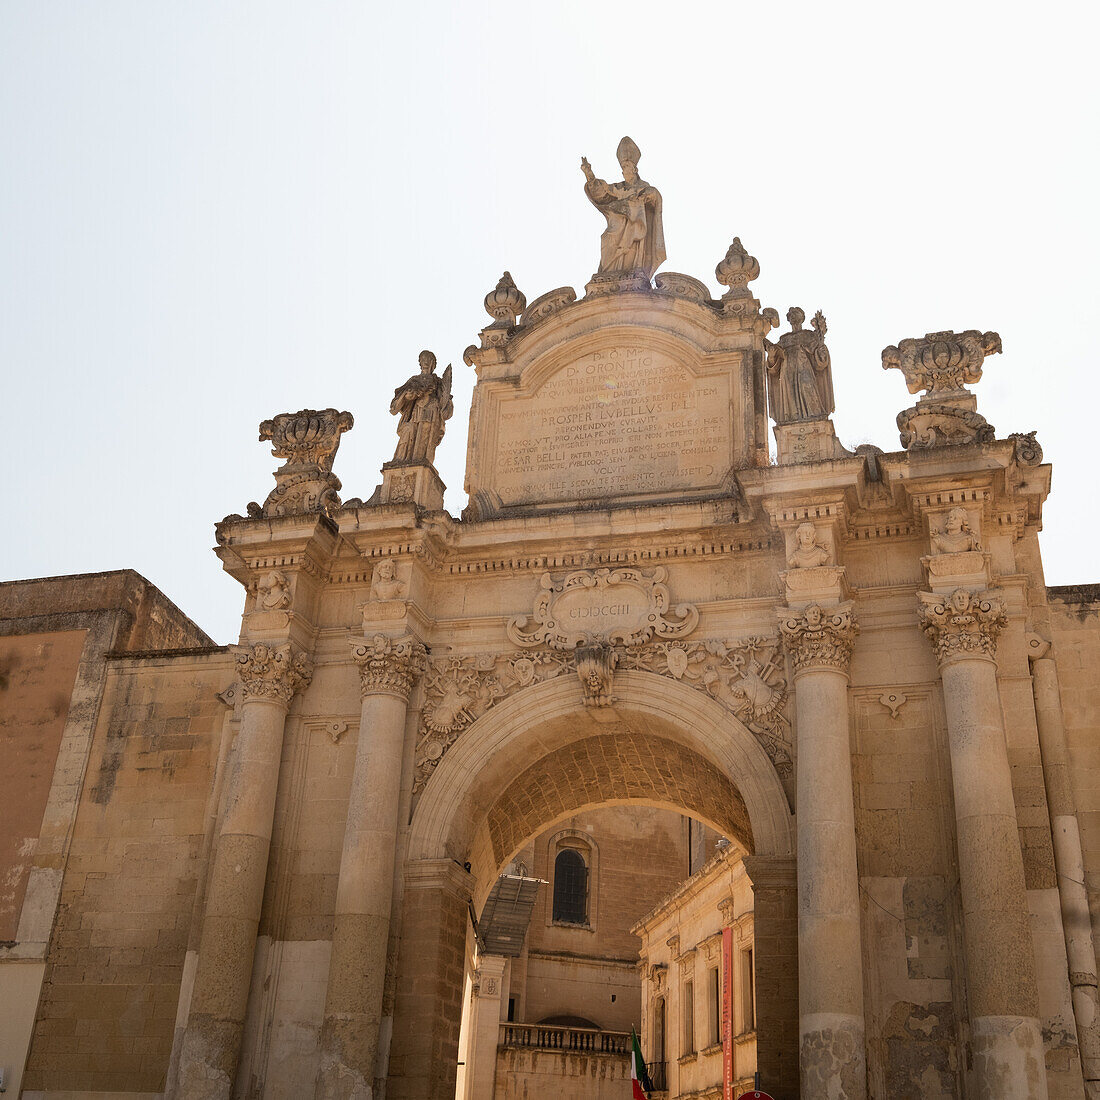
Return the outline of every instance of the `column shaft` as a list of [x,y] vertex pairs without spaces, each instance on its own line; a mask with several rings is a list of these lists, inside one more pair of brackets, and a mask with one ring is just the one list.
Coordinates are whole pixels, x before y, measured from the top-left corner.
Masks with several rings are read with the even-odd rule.
[[1093,930],[1084,878],[1084,863],[1069,766],[1061,698],[1055,661],[1049,656],[1032,661],[1033,689],[1039,739],[1051,826],[1059,895],[1082,1068],[1090,1100],[1100,1097],[1100,1014],[1098,1010],[1097,979]]
[[350,795],[337,894],[330,970],[322,1035],[322,1057],[317,1096],[329,1100],[359,1100],[373,1095],[389,936],[407,702],[402,697],[374,693],[363,698],[358,745]]
[[1008,618],[998,591],[959,588],[950,594],[918,593],[919,622],[936,649],[942,681],[950,750],[966,961],[967,997],[971,1029],[970,1052],[975,1094],[981,1100],[1046,1100],[1047,1085],[1028,901],[995,659],[996,641]]
[[809,667],[796,673],[798,832],[798,968],[801,1095],[853,1099],[866,1097],[866,1076],[860,919],[846,673],[833,668]]
[[266,875],[286,711],[286,705],[271,699],[254,699],[243,704],[235,755],[227,781],[227,802],[216,845],[203,920],[194,988],[181,1052],[178,1095],[187,1100],[229,1100],[239,1057]]

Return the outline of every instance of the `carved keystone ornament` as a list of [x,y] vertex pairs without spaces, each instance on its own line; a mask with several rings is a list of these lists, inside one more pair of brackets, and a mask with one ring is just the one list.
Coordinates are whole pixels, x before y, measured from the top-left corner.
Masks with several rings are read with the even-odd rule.
[[658,566],[650,575],[638,569],[575,570],[558,583],[547,572],[541,579],[541,590],[530,616],[512,618],[507,625],[507,635],[511,641],[522,648],[545,646],[557,650],[568,650],[601,642],[631,646],[641,645],[654,637],[673,639],[685,637],[695,629],[699,620],[698,609],[692,604],[670,605],[670,594],[666,585],[667,569]]

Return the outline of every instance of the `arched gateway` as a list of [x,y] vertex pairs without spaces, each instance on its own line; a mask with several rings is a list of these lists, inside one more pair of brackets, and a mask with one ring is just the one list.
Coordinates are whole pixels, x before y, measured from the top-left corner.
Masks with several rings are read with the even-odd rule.
[[[471,928],[509,863],[540,832],[565,845],[558,902],[575,935],[597,849],[575,834],[574,817],[599,806],[689,815],[730,839],[739,899],[752,895],[753,944],[736,965],[757,1003],[735,1036],[716,1014],[734,968],[716,949],[749,928],[719,894],[707,903],[716,927],[689,943],[663,930],[643,1035],[669,1051],[668,1100],[721,1061],[737,1042],[756,1050],[761,1087],[779,1100],[890,1097],[1083,1100],[1100,1094],[1100,1015],[1087,881],[1096,876],[1096,827],[1077,823],[1074,792],[1096,790],[1091,704],[1062,710],[1059,683],[1093,691],[1096,618],[1049,598],[1037,541],[1050,474],[1033,433],[998,439],[968,389],[1001,345],[996,332],[933,332],[882,351],[919,400],[898,416],[901,449],[843,448],[833,430],[834,391],[824,315],[788,310],[789,331],[750,292],[760,266],[736,238],[716,267],[721,298],[695,277],[658,270],[665,254],[661,194],[638,175],[638,145],[622,141],[622,181],[608,183],[584,161],[585,193],[608,224],[586,292],[562,286],[528,301],[507,272],[484,300],[492,320],[455,369],[475,371],[463,516],[446,513],[433,457],[453,412],[452,373],[426,351],[392,398],[399,440],[374,494],[341,501],[332,462],[352,415],[332,408],[276,415],[259,428],[283,462],[267,500],[217,524],[218,556],[248,592],[239,647],[179,650],[203,637],[164,601],[126,596],[131,635],[90,633],[75,690],[77,638],[66,634],[72,707],[34,865],[5,871],[28,900],[0,946],[0,991],[22,1047],[0,1033],[0,1062],[27,1067],[21,1086],[38,1098],[104,1095],[104,1088],[190,1100],[453,1100]],[[85,629],[96,585],[28,582],[27,631]],[[710,1000],[706,1049],[696,1052],[692,1018],[674,1024],[677,989],[690,1007],[698,987]],[[637,995],[631,929],[669,927],[633,912],[622,926],[620,969]],[[590,1012],[549,1003],[531,1023],[593,1022]],[[466,1100],[511,1098],[493,1074],[466,1090]],[[494,1060],[501,1005],[484,1019]],[[77,603],[43,611],[47,589]],[[1072,645],[1078,664],[1055,667]]]
[[634,670],[614,676],[615,705],[596,711],[585,706],[577,677],[559,677],[523,688],[474,722],[434,771],[413,814],[406,857],[402,942],[440,945],[399,959],[389,1096],[453,1095],[464,957],[467,902],[472,897],[478,912],[498,873],[527,840],[556,822],[594,805],[643,802],[690,813],[743,845],[753,856],[747,861],[756,890],[757,963],[763,977],[758,989],[759,1065],[769,1079],[797,1089],[797,987],[793,820],[779,775],[759,740],[733,715],[710,696],[669,677]]

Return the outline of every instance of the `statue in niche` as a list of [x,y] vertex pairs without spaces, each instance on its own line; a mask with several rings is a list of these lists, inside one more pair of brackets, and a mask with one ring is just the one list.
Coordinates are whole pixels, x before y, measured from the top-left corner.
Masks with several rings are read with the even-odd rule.
[[396,389],[390,408],[391,414],[400,416],[397,432],[399,440],[392,462],[397,463],[432,463],[436,449],[444,434],[446,421],[453,415],[453,403],[451,394],[452,368],[448,366],[441,377],[434,374],[438,359],[431,351],[425,350],[419,354],[420,373]]
[[788,560],[788,565],[793,569],[812,568],[821,566],[829,563],[830,555],[829,550],[817,541],[817,531],[815,525],[807,521],[801,524],[796,531],[797,545]]
[[406,586],[404,582],[397,578],[395,564],[391,558],[384,558],[374,568],[370,593],[371,601],[388,601],[402,599],[405,593]]
[[932,546],[935,553],[942,554],[960,553],[970,551],[980,551],[981,547],[970,526],[968,513],[961,507],[954,507],[947,513],[942,529],[932,535]]
[[827,328],[824,315],[819,310],[812,320],[812,331],[804,330],[805,313],[800,307],[791,307],[787,314],[792,332],[783,334],[775,344],[766,340],[769,413],[777,425],[805,421],[826,419],[835,409],[831,373],[831,360],[824,339]]
[[627,136],[618,145],[616,154],[624,176],[623,181],[610,184],[596,177],[587,159],[582,157],[581,166],[586,178],[585,193],[593,204],[607,220],[607,228],[601,237],[601,256],[597,275],[641,275],[648,281],[666,258],[662,221],[662,200],[659,192],[639,177],[637,167],[641,154],[637,145]]

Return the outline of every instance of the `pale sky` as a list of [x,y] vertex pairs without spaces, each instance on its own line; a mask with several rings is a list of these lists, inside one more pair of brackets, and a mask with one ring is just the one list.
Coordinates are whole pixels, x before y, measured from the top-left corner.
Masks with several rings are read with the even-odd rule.
[[587,154],[598,176],[619,179],[613,151],[625,132],[642,147],[641,175],[663,193],[668,270],[687,272],[719,291],[713,271],[735,234],[762,265],[753,292],[783,315],[792,303],[828,316],[840,439],[898,449],[895,414],[912,403],[900,372],[880,369],[883,346],[941,328],[999,330],[1005,353],[987,361],[978,407],[1001,435],[1035,429],[1055,472],[1043,539],[1048,584],[1100,581],[1096,554],[1096,388],[1093,372],[1098,261],[1095,47],[1100,21],[1095,4],[484,3],[212,2],[5,0],[0,4],[0,345],[8,445],[0,580],[134,567],[221,642],[236,640],[243,593],[211,552],[214,522],[267,495],[277,462],[257,439],[257,423],[281,411],[334,406],[356,416],[335,461],[345,497],[370,495],[397,441],[387,403],[426,346],[455,366],[456,412],[436,458],[452,514],[460,513],[472,377],[461,353],[488,321],[481,300],[506,268],[529,299],[562,284],[582,290],[597,265],[602,220],[583,195],[579,158]]

